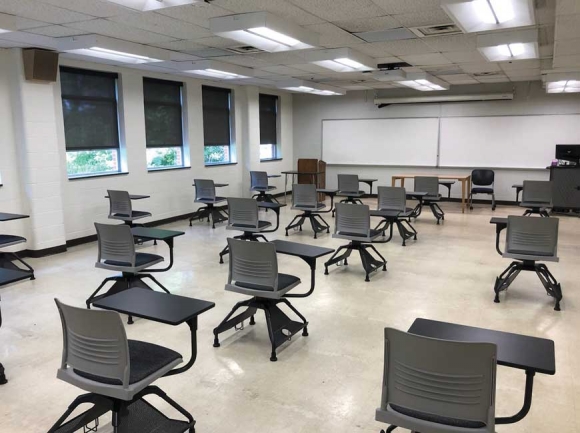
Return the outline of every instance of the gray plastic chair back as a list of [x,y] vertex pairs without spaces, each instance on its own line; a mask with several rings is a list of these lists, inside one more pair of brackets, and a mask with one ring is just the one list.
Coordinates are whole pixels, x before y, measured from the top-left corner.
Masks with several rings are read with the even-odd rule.
[[135,267],[136,256],[134,238],[132,234],[131,229],[128,225],[112,225],[95,223],[95,227],[97,232],[98,244],[98,264],[102,261],[113,261],[117,262],[130,263],[131,267]]
[[370,210],[368,205],[357,205],[341,203],[335,204],[336,215],[335,233],[352,234],[366,236],[366,237],[370,236]]
[[256,200],[248,198],[228,198],[229,220],[229,225],[244,226],[250,228],[259,228],[258,211],[258,204]]
[[360,191],[359,184],[359,180],[358,175],[344,174],[338,174],[338,190],[342,192],[354,192],[358,193]]
[[508,216],[508,220],[506,240],[506,252],[510,255],[524,255],[548,257],[557,257],[557,251],[559,222],[559,218],[532,218],[521,216]]
[[417,192],[424,192],[428,193],[428,196],[439,196],[439,181],[438,177],[418,176],[414,178],[414,190]]
[[[391,410],[395,407],[430,415],[434,418],[443,417],[450,419],[484,423],[487,431],[494,432],[496,357],[497,348],[494,344],[485,343],[458,342],[422,337],[390,328],[385,328],[385,353],[383,390],[380,411]],[[419,423],[411,426],[396,424],[401,427],[423,432],[436,431],[440,432],[447,431],[442,423],[415,418]],[[465,431],[455,426],[449,426],[448,432]],[[439,428],[430,431],[429,426]]]
[[255,285],[260,286],[263,290],[276,291],[278,287],[278,268],[275,244],[267,242],[255,242],[239,240],[228,238],[228,243],[230,251],[230,266],[229,271],[228,284],[232,284],[232,281],[248,285]]
[[110,203],[109,216],[110,218],[116,214],[120,214],[128,217],[132,217],[132,204],[129,193],[126,191],[108,190],[109,202]]
[[267,172],[263,171],[252,171],[250,172],[251,180],[251,189],[258,188],[268,188],[268,177]]
[[318,205],[318,196],[315,184],[294,184],[292,191],[292,203],[293,207],[305,208],[309,208],[316,209]]
[[522,202],[541,203],[547,204],[552,202],[552,183],[549,181],[524,181],[523,183]]
[[61,318],[63,333],[63,351],[61,369],[71,368],[86,373],[106,378],[119,380],[125,388],[129,385],[130,375],[130,358],[127,337],[120,315],[116,312],[110,311],[90,310],[68,306],[55,299]]
[[406,211],[406,193],[405,188],[401,187],[383,187],[379,186],[378,189],[378,199],[377,210],[392,210],[404,212]]
[[216,197],[216,192],[215,185],[213,180],[203,179],[194,179],[196,198],[195,196],[195,200],[214,200]]

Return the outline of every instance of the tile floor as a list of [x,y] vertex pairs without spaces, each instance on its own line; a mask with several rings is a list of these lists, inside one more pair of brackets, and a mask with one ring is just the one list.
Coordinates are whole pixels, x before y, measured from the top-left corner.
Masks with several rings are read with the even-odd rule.
[[[321,262],[317,270],[317,288],[310,298],[293,300],[293,304],[308,318],[310,337],[297,336],[279,350],[277,363],[270,363],[268,337],[263,316],[257,315],[257,325],[223,335],[221,348],[212,348],[212,330],[242,296],[224,292],[228,266],[218,264],[218,255],[230,233],[222,226],[213,230],[202,222],[190,228],[184,220],[165,227],[186,231],[186,235],[176,239],[174,269],[158,277],[173,293],[214,301],[217,307],[200,317],[198,363],[186,374],[159,380],[157,384],[196,417],[198,433],[247,433],[376,432],[385,427],[374,421],[374,411],[380,402],[383,359],[383,327],[390,326],[406,330],[418,316],[554,339],[556,346],[557,375],[537,376],[531,413],[520,424],[496,427],[498,432],[557,431],[561,433],[580,432],[580,294],[578,290],[580,273],[580,219],[569,217],[561,218],[559,262],[549,267],[562,284],[564,295],[561,312],[556,312],[535,274],[522,273],[499,304],[493,304],[493,285],[496,276],[510,263],[497,254],[494,247],[495,229],[489,223],[490,217],[521,213],[520,209],[500,206],[493,214],[488,206],[478,206],[473,212],[463,215],[457,203],[442,203],[448,217],[439,227],[428,211],[415,223],[420,239],[402,248],[399,238],[378,248],[388,260],[388,272],[378,272],[365,284],[363,269],[354,254],[349,267],[333,268],[327,277]],[[71,248],[67,253],[30,261],[37,271],[37,280],[24,282],[0,289],[4,323],[0,331],[0,358],[7,370],[10,383],[0,388],[0,433],[46,432],[80,391],[55,378],[62,351],[61,326],[53,298],[79,306],[110,272],[95,269],[96,243]],[[128,330],[129,337],[166,345],[189,356],[188,327],[171,327],[138,319]],[[497,413],[504,416],[518,411],[523,400],[524,372],[499,367]],[[280,256],[280,271],[301,276],[303,283],[298,289],[309,289],[309,269],[300,259]],[[288,240],[336,248],[344,242],[323,233],[316,241],[306,225],[304,232],[291,232]],[[165,244],[155,247],[148,243],[141,250],[166,254]],[[282,227],[290,220],[294,213],[287,208],[282,211]],[[112,431],[107,419],[102,419],[100,432]],[[286,238],[282,229],[268,239]],[[263,217],[274,219],[271,211]]]

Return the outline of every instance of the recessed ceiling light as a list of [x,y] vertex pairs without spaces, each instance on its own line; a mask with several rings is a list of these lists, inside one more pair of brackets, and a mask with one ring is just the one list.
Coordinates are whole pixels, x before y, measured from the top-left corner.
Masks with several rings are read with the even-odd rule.
[[1,14],[0,15],[0,33],[5,33],[17,31],[16,21],[16,17],[11,15]]
[[477,41],[478,50],[490,61],[494,62],[509,61],[539,58],[538,37],[537,30],[533,29],[496,33],[492,33],[478,36]]
[[429,74],[425,73],[411,73],[407,75],[407,79],[403,81],[399,81],[396,83],[421,91],[436,91],[449,90],[450,86],[449,84]]
[[179,70],[189,73],[206,77],[228,80],[237,79],[246,79],[251,77],[254,75],[252,69],[225,63],[213,60],[201,60],[203,61],[178,62],[177,66]]
[[336,87],[314,82],[306,82],[302,80],[294,79],[290,80],[281,82],[277,82],[276,85],[278,88],[286,90],[295,92],[313,94],[323,96],[332,96],[343,95],[347,92],[345,90]]
[[580,93],[580,73],[554,73],[543,76],[545,88],[547,93]]
[[443,0],[441,5],[446,12],[453,20],[464,32],[468,33],[527,26],[535,24],[534,5],[533,0]]
[[375,69],[376,63],[374,60],[349,48],[336,48],[338,49],[333,49],[304,52],[304,58],[309,62],[328,69],[338,72],[345,72],[368,71]]
[[242,42],[268,52],[275,52],[314,48],[319,42],[319,35],[301,27],[285,21],[267,12],[254,12],[213,18],[209,19],[211,32],[222,37]]
[[200,2],[200,0],[109,0],[107,1],[115,3],[129,8],[140,11],[148,11],[162,9],[172,7],[185,5],[192,4]]

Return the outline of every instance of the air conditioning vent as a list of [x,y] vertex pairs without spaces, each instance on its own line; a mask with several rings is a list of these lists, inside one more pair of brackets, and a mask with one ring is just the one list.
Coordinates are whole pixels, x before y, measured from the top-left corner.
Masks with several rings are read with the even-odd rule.
[[472,75],[475,77],[487,77],[502,76],[505,74],[502,72],[482,72],[478,73],[473,73]]
[[436,25],[410,28],[410,30],[420,38],[428,37],[441,36],[457,35],[463,33],[457,25],[453,24],[448,24],[446,25]]
[[227,50],[233,52],[237,54],[249,54],[264,53],[265,51],[252,46],[238,46],[240,47],[235,47],[227,48]]

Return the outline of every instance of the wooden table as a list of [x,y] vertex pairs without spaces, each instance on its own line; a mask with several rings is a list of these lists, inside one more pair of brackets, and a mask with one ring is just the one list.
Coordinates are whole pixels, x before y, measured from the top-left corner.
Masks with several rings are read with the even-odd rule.
[[440,180],[456,180],[461,182],[462,186],[462,196],[461,203],[462,213],[466,213],[465,212],[467,205],[467,201],[468,195],[471,190],[471,175],[424,175],[406,174],[402,175],[392,175],[392,186],[396,186],[397,180],[401,180],[401,186],[404,187],[405,185],[405,179],[411,179],[417,177],[436,177]]

